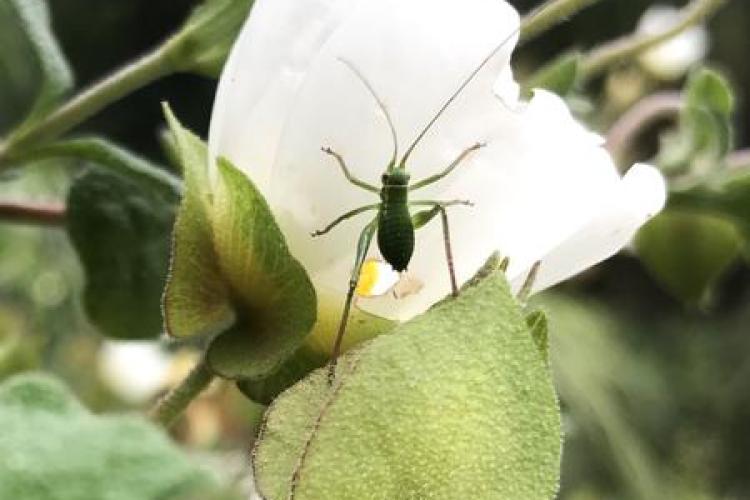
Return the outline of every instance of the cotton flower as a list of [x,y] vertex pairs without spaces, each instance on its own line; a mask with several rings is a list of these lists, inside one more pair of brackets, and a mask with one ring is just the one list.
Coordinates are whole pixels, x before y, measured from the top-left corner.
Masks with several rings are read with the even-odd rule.
[[[692,66],[703,59],[708,51],[709,41],[709,36],[705,27],[701,25],[686,30],[677,36],[645,52],[640,59],[641,63],[649,72],[662,79],[671,80],[679,78],[685,74]],[[645,12],[639,23],[638,32],[647,35],[659,33],[672,26],[680,20],[680,11],[671,6],[661,5],[654,5]]]
[[[323,237],[313,238],[309,235],[351,208],[379,202],[377,196],[352,185],[320,147],[329,147],[342,155],[357,178],[378,186],[392,152],[391,136],[384,116],[375,101],[344,61],[354,66],[365,77],[392,115],[401,154],[461,83],[500,42],[508,40],[417,146],[407,165],[414,182],[445,169],[463,150],[477,143],[487,144],[443,180],[411,194],[413,200],[469,200],[473,205],[448,209],[456,272],[460,284],[469,279],[495,250],[511,259],[507,277],[518,290],[536,261],[542,262],[534,290],[553,285],[616,253],[642,224],[662,208],[665,196],[664,180],[654,168],[638,164],[621,177],[599,138],[575,120],[560,97],[540,90],[527,102],[522,102],[509,63],[518,32],[519,16],[509,4],[498,0],[258,0],[233,49],[220,82],[212,118],[209,146],[212,157],[225,156],[246,173],[266,196],[294,254],[308,270],[322,304],[341,303],[349,281],[358,235],[375,213],[348,220]],[[391,319],[405,320],[420,313],[451,292],[440,221],[438,217],[417,233],[415,252],[407,275],[421,285],[399,299],[390,294],[357,300],[358,307]],[[377,248],[371,248],[370,257],[378,259]]]

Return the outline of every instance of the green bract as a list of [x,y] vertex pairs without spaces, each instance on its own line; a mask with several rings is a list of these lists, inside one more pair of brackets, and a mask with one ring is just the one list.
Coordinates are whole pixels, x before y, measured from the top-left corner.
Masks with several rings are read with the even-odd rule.
[[179,69],[204,74],[210,77],[217,77],[221,71],[230,49],[251,7],[253,0],[205,0],[199,7],[195,9],[178,34],[169,42],[174,49],[173,56]]
[[208,354],[209,364],[216,373],[226,378],[253,380],[262,379],[277,369],[303,342],[316,320],[316,295],[304,269],[292,256],[266,202],[248,178],[225,160],[218,160],[215,188],[211,187],[205,146],[201,141],[183,128],[167,108],[167,119],[172,130],[185,174],[185,193],[175,227],[171,270],[164,297],[164,314],[168,332],[175,337],[191,337],[206,334],[220,334],[212,340]]
[[87,500],[96,499],[119,500],[176,500],[217,498],[219,488],[211,476],[187,460],[165,435],[141,418],[118,416],[95,416],[80,405],[69,392],[56,381],[45,376],[32,374],[15,377],[0,386],[0,462],[0,498],[31,500]]
[[460,499],[552,499],[557,491],[560,454],[560,419],[550,374],[540,356],[521,311],[500,272],[495,272],[454,300],[450,300],[343,357],[333,387],[328,384],[325,370],[316,372],[278,398],[270,408],[254,454],[255,481],[266,499],[384,499],[405,498]]

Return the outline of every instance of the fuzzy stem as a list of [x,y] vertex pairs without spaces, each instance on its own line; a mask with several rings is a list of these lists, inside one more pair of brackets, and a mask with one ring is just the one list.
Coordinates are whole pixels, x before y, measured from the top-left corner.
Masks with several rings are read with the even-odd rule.
[[640,101],[629,110],[612,126],[607,135],[606,147],[615,159],[622,159],[631,143],[644,128],[659,119],[677,114],[683,108],[682,95],[678,92],[661,92],[646,97]]
[[155,405],[149,412],[149,418],[156,423],[168,429],[172,425],[188,406],[203,390],[207,388],[214,378],[214,374],[209,367],[204,356],[183,381],[164,396]]
[[0,202],[0,221],[12,223],[54,227],[61,226],[65,223],[66,211],[64,205],[60,204],[29,204],[10,202]]
[[52,112],[41,121],[10,136],[5,143],[0,144],[0,171],[3,167],[3,164],[14,160],[14,156],[21,154],[27,149],[49,142],[69,131],[114,102],[149,84],[178,70],[172,62],[175,44],[173,39],[155,50],[85,90]]
[[656,34],[642,34],[636,33],[610,42],[591,52],[581,63],[581,80],[587,80],[599,75],[609,67],[623,61],[631,60],[646,51],[673,38],[690,28],[704,21],[712,15],[728,1],[726,0],[693,0],[681,10],[680,19],[673,25]]
[[555,25],[564,21],[579,11],[601,0],[548,0],[523,18],[521,25],[521,42],[525,42],[536,37],[549,29]]

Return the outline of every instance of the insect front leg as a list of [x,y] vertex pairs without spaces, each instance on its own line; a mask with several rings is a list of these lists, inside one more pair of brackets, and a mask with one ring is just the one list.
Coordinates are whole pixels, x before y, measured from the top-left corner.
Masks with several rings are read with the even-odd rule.
[[440,180],[448,175],[456,168],[472,153],[486,146],[484,143],[477,143],[466,149],[443,171],[435,175],[426,178],[410,185],[410,191],[422,188],[432,184]]
[[441,218],[446,257],[453,296],[457,297],[459,293],[458,285],[455,273],[455,269],[452,248],[450,238],[450,233],[446,207],[457,205],[471,205],[470,201],[456,200],[455,201],[445,202],[419,201],[413,202],[409,205],[416,206],[432,205],[432,208],[415,213],[412,217],[412,221],[415,229],[419,229],[431,221],[436,215],[440,214]]
[[359,179],[353,175],[347,166],[345,161],[341,155],[328,147],[324,147],[320,149],[325,153],[335,158],[347,180],[354,185],[370,192],[379,193],[380,189]]
[[332,354],[331,360],[329,364],[328,379],[330,385],[334,381],[337,361],[340,354],[343,337],[345,333],[351,306],[364,262],[373,238],[377,228],[377,218],[366,226],[361,233],[358,242],[354,268],[350,277],[349,286],[343,311]]

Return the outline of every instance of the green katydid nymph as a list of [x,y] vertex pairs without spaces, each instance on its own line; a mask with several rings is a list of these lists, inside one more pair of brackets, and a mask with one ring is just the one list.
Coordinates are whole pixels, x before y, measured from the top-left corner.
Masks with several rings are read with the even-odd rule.
[[355,261],[329,367],[329,381],[334,380],[337,360],[357,287],[373,239],[377,233],[378,248],[384,260],[397,272],[402,273],[407,270],[413,254],[415,242],[415,232],[440,215],[442,225],[447,264],[453,297],[459,293],[453,261],[447,213],[447,208],[460,205],[471,206],[470,200],[437,201],[433,200],[410,200],[410,194],[445,178],[485,144],[478,142],[465,148],[448,166],[434,175],[412,182],[408,170],[408,160],[415,149],[443,114],[490,61],[520,30],[515,30],[496,46],[464,80],[455,92],[448,98],[399,159],[398,139],[395,127],[385,103],[358,68],[349,61],[340,59],[362,83],[380,108],[390,130],[393,143],[393,152],[381,178],[381,186],[375,186],[361,180],[352,173],[343,157],[331,148],[323,147],[322,151],[333,158],[348,181],[354,186],[380,196],[380,202],[354,209],[338,217],[326,227],[313,233],[314,237],[323,236],[342,222],[365,212],[376,211],[377,215],[361,231],[357,245]]

